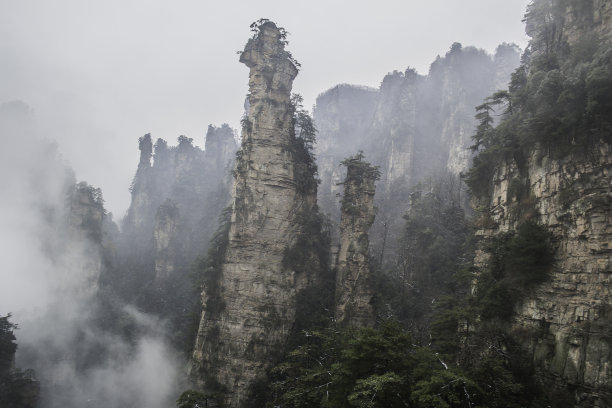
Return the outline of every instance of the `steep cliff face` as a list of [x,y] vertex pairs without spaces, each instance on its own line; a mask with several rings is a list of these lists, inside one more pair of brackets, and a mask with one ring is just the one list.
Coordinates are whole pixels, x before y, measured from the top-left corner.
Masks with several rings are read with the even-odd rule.
[[70,197],[69,224],[73,234],[84,232],[89,234],[92,239],[99,241],[101,237],[103,221],[106,215],[103,205],[101,190],[90,186],[86,182],[81,182],[75,186]]
[[155,276],[154,280],[159,283],[163,282],[174,276],[175,268],[181,255],[179,228],[180,215],[177,206],[172,200],[168,199],[159,207],[156,215],[153,236],[155,247]]
[[[610,54],[611,3],[603,1],[576,2],[536,1],[527,9],[527,31],[532,37],[528,62],[519,69],[510,87],[510,101],[515,104],[506,113],[501,126],[492,130],[493,137],[478,139],[481,152],[472,175],[480,174],[491,181],[478,195],[487,195],[488,211],[479,233],[485,243],[502,232],[515,231],[524,220],[534,220],[551,232],[555,260],[548,280],[529,291],[514,309],[513,325],[516,335],[532,354],[542,381],[556,391],[569,392],[573,401],[566,402],[577,407],[608,407],[612,398],[612,336],[612,324],[610,278],[612,271],[611,225],[612,203],[612,158],[609,96],[603,96],[600,89],[610,89],[612,78],[608,60],[601,56]],[[500,140],[513,147],[504,153],[495,153]],[[489,260],[480,252],[476,260],[485,266]],[[567,118],[561,122],[559,110],[565,110]],[[514,127],[518,122],[522,128],[522,134]],[[479,187],[472,176],[471,187]]]
[[[233,132],[229,126],[225,124],[218,128],[210,125],[206,136],[205,151],[193,145],[193,139],[181,135],[178,139],[178,146],[169,146],[165,140],[159,138],[154,146],[149,133],[139,139],[140,158],[138,168],[131,187],[132,197],[131,205],[123,222],[123,228],[127,235],[134,233],[148,235],[152,232],[157,209],[169,198],[173,199],[183,214],[193,222],[197,222],[207,211],[205,208],[209,203],[210,194],[229,182],[227,176],[232,166],[234,154],[237,148]],[[211,216],[216,219],[218,212]]]
[[232,209],[227,246],[217,280],[203,292],[203,310],[193,358],[193,376],[207,388],[217,388],[225,392],[227,405],[231,407],[244,406],[248,401],[248,389],[266,370],[282,350],[295,320],[297,293],[308,286],[313,278],[308,271],[297,272],[283,262],[285,255],[294,245],[302,229],[300,215],[313,209],[316,203],[316,184],[312,174],[304,179],[295,148],[293,109],[290,100],[292,82],[298,72],[288,52],[284,50],[284,31],[269,21],[256,27],[256,35],[249,40],[239,60],[250,68],[249,85],[249,113],[243,120],[242,145],[234,171],[234,185],[232,195]]
[[139,144],[140,156],[136,174],[131,187],[132,199],[124,224],[124,228],[136,230],[141,229],[146,227],[148,219],[153,211],[154,205],[151,201],[155,199],[152,195],[152,187],[150,186],[151,180],[149,173],[151,173],[151,160],[153,148],[151,134],[147,134],[139,139]]
[[[536,333],[527,344],[547,381],[562,387],[570,384],[577,388],[575,395],[577,406],[605,406],[612,398],[610,383],[612,376],[612,345],[610,333],[612,329],[612,294],[609,287],[609,279],[612,268],[610,243],[612,238],[612,188],[610,182],[612,171],[612,150],[609,144],[599,144],[591,149],[587,155],[569,156],[559,160],[543,157],[541,151],[534,151],[527,164],[530,196],[527,211],[537,215],[539,222],[552,232],[556,251],[554,268],[549,281],[541,285],[516,307],[515,326]],[[525,177],[519,174],[515,165],[505,164],[498,169],[493,179],[493,204],[491,210],[492,219],[498,225],[494,230],[485,232],[489,236],[501,231],[515,230],[522,217],[529,216],[520,207],[527,204],[516,199],[511,186]]]
[[[112,220],[112,215],[106,213],[103,204],[103,199],[101,189],[92,187],[85,182],[81,182],[70,187],[67,203],[67,242],[80,242],[83,251],[87,253],[88,257],[79,257],[79,262],[73,265],[82,270],[83,277],[89,279],[86,287],[89,294],[94,294],[99,288],[100,281],[104,281],[106,274],[112,269],[114,256],[113,240],[116,236],[116,226]],[[69,250],[69,244],[65,247]]]
[[[213,176],[221,169],[231,169],[233,164],[232,160],[234,157],[238,147],[236,143],[234,132],[226,123],[219,127],[209,125],[206,136],[205,145],[205,170],[207,175]],[[204,176],[207,182],[214,181]]]
[[343,162],[347,169],[347,174],[344,184],[344,194],[342,202],[342,211],[340,227],[340,247],[337,261],[335,315],[336,321],[343,325],[361,327],[372,327],[375,322],[375,313],[373,305],[374,287],[369,261],[369,245],[368,232],[374,221],[375,213],[374,205],[375,183],[380,176],[379,170],[363,160],[361,153],[356,156],[349,158]]

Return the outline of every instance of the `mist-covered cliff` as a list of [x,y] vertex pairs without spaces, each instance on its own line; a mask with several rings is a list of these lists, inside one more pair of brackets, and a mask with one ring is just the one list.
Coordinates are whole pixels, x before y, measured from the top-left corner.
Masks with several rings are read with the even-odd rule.
[[[404,72],[394,71],[383,78],[379,90],[348,85],[340,85],[323,93],[318,97],[314,112],[315,123],[319,131],[317,150],[321,179],[319,194],[321,208],[336,222],[339,218],[338,184],[343,177],[339,162],[360,148],[381,171],[376,202],[380,214],[372,232],[374,251],[382,255],[385,262],[395,262],[396,242],[401,237],[402,214],[408,210],[408,195],[418,183],[439,179],[458,179],[459,175],[467,170],[471,163],[470,144],[475,125],[474,107],[495,90],[506,87],[512,71],[519,65],[519,48],[510,44],[501,44],[493,57],[474,47],[465,47],[455,42],[445,56],[437,58],[431,65],[428,75],[421,75],[409,68]],[[467,207],[467,195],[462,199]],[[389,246],[383,249],[383,241]]]
[[199,308],[197,297],[197,279],[193,273],[194,262],[206,252],[222,211],[229,203],[230,175],[237,146],[232,129],[227,125],[216,127],[209,125],[204,150],[194,146],[191,138],[180,135],[177,146],[169,146],[165,140],[159,139],[154,143],[149,133],[139,139],[140,159],[131,187],[132,199],[120,233],[116,236],[117,254],[117,265],[106,278],[109,285],[127,301],[136,304],[143,310],[169,320],[173,341],[187,352],[191,348],[193,329]]
[[[57,145],[44,138],[35,125],[36,113],[21,101],[0,105],[0,133],[7,135],[0,156],[3,169],[1,205],[4,210],[0,219],[4,249],[3,268],[9,278],[0,285],[2,307],[12,313],[10,321],[19,327],[13,331],[16,339],[15,367],[34,370],[39,386],[38,402],[34,402],[35,392],[23,394],[22,403],[44,408],[88,406],[126,406],[134,403],[163,406],[171,389],[175,386],[174,379],[177,372],[159,320],[145,316],[119,299],[104,280],[116,265],[117,228],[105,208],[101,190],[83,182],[78,182],[73,171],[59,152]],[[10,381],[8,390],[3,389],[1,398],[23,392],[32,374],[14,371],[16,382]],[[18,406],[15,399],[5,401],[10,406]],[[157,368],[146,373],[145,364]]]

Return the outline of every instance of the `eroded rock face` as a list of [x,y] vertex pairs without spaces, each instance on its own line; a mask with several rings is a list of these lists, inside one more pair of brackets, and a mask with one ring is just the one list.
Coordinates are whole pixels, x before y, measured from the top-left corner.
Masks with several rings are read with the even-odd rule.
[[[110,258],[112,250],[107,228],[116,227],[104,209],[103,204],[102,192],[99,188],[95,188],[83,181],[70,188],[67,217],[67,233],[66,240],[78,246],[87,256],[74,257],[73,266],[81,271],[81,277],[87,281],[86,289],[89,294],[95,293],[99,286],[99,281],[107,271],[109,265],[104,262]],[[69,245],[65,247],[67,251],[71,250]]]
[[511,162],[498,168],[494,177],[491,216],[498,227],[480,231],[481,235],[491,236],[501,231],[514,230],[523,217],[536,215],[539,221],[553,233],[556,252],[551,280],[541,285],[516,308],[515,327],[534,334],[525,341],[544,377],[549,382],[563,387],[569,384],[576,387],[576,407],[605,407],[612,399],[612,364],[612,292],[610,288],[610,278],[612,271],[612,187],[610,183],[612,172],[612,150],[608,144],[600,143],[586,154],[573,155],[560,160],[553,159],[536,150],[529,159],[527,180],[531,194],[530,202],[518,202],[512,188],[524,179]]
[[[305,273],[297,273],[283,263],[284,254],[294,243],[301,230],[298,217],[301,212],[315,207],[316,191],[302,191],[295,172],[296,160],[293,153],[293,108],[290,102],[292,83],[298,72],[288,53],[284,49],[283,32],[270,21],[260,25],[256,35],[249,40],[239,60],[250,68],[249,85],[249,112],[243,121],[242,144],[234,171],[231,222],[228,237],[228,245],[218,279],[208,292],[203,294],[203,310],[193,358],[192,377],[205,388],[225,391],[227,407],[243,407],[248,399],[249,386],[265,374],[266,370],[281,352],[295,319],[297,292],[307,286],[312,277]],[[209,301],[216,298],[216,303]]]
[[[500,163],[493,176],[489,225],[478,232],[485,239],[505,231],[514,231],[524,219],[535,219],[552,233],[555,259],[550,278],[527,294],[522,302],[516,306],[513,324],[516,338],[524,344],[531,353],[542,380],[554,390],[571,391],[573,400],[568,402],[568,406],[583,407],[609,407],[612,400],[612,292],[610,284],[612,273],[612,149],[608,130],[603,130],[597,139],[588,143],[576,143],[571,151],[553,156],[555,148],[545,149],[536,146],[520,167],[513,160]],[[541,2],[544,6],[557,5],[559,14],[554,18],[554,26],[557,31],[554,41],[568,49],[583,46],[585,39],[599,38],[599,44],[606,44],[605,37],[610,35],[612,2],[594,0],[587,2]],[[545,53],[545,41],[532,41],[535,55]],[[486,263],[486,257],[479,253],[476,262]],[[528,32],[533,29],[528,20],[527,27]]]
[[162,282],[172,277],[175,271],[178,256],[180,256],[180,248],[179,229],[180,215],[177,206],[172,200],[168,199],[159,207],[156,215],[154,232],[153,233],[153,238],[155,246],[155,282]]
[[608,0],[589,0],[591,1],[577,2],[576,5],[568,3],[565,8],[563,17],[565,21],[563,23],[563,35],[571,45],[583,36],[585,31],[591,31],[601,38],[606,37],[611,39],[612,35],[610,28],[612,25],[612,6]]
[[150,133],[139,138],[139,144],[140,156],[136,174],[132,186],[132,199],[124,224],[124,228],[136,230],[144,228],[152,211],[154,197],[150,197],[152,189],[150,185],[152,181],[150,176],[151,170],[151,160],[153,148],[152,140]]
[[369,243],[368,232],[374,221],[375,213],[374,203],[375,183],[379,175],[377,168],[364,161],[362,153],[346,160],[347,174],[344,184],[344,196],[342,202],[340,232],[340,247],[338,255],[336,282],[336,309],[335,313],[336,321],[343,325],[361,327],[372,327],[376,321],[372,301],[374,294],[370,265],[368,259]]

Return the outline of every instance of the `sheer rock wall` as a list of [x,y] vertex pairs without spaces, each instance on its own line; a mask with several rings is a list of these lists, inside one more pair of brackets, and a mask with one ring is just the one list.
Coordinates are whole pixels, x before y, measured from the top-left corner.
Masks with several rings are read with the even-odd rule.
[[[255,36],[249,40],[239,60],[250,68],[249,83],[249,113],[243,120],[242,143],[234,171],[234,184],[232,194],[232,210],[227,249],[215,289],[202,294],[203,310],[193,358],[192,376],[206,389],[222,389],[225,393],[227,407],[240,407],[246,405],[250,385],[262,377],[281,352],[295,320],[297,292],[308,286],[312,278],[306,273],[298,273],[283,264],[284,254],[295,242],[301,230],[298,218],[300,213],[316,206],[316,191],[302,193],[294,168],[295,162],[292,146],[294,139],[293,108],[290,101],[292,83],[298,71],[284,47],[282,31],[270,22],[261,25]],[[216,305],[209,301],[213,296],[220,300]]]
[[[606,401],[612,401],[612,389],[610,385],[612,377],[612,292],[610,284],[612,273],[612,151],[609,145],[601,143],[584,155],[572,155],[561,160],[551,159],[537,149],[529,158],[527,181],[532,195],[528,202],[518,202],[512,192],[512,185],[525,178],[511,162],[500,166],[494,175],[491,214],[495,227],[477,232],[484,239],[503,231],[514,230],[523,217],[536,215],[537,219],[552,232],[555,251],[555,262],[550,280],[538,286],[516,309],[514,324],[518,332],[531,333],[525,341],[545,381],[562,388],[568,385],[575,387],[576,407],[606,407]],[[477,260],[482,264],[486,263],[486,258],[481,252]]]
[[[602,133],[599,142],[592,142],[589,147],[581,146],[560,157],[536,145],[521,169],[512,161],[500,163],[493,176],[490,215],[493,223],[477,232],[484,241],[500,232],[515,230],[520,222],[527,218],[535,219],[552,233],[555,252],[555,263],[549,280],[539,285],[516,306],[513,324],[517,334],[531,352],[541,377],[547,385],[560,390],[571,390],[574,401],[568,401],[568,406],[581,407],[610,407],[612,399],[612,290],[611,282],[612,270],[612,148],[609,136]],[[554,22],[558,35],[555,39],[567,49],[582,46],[579,42],[594,35],[609,38],[612,24],[612,2],[600,0],[556,3],[562,7]],[[527,186],[527,193],[522,200],[517,199],[516,186]],[[532,42],[536,54],[544,51],[540,44]],[[486,264],[486,255],[478,253],[477,262]]]
[[340,247],[337,260],[335,319],[342,325],[361,327],[372,327],[375,322],[375,313],[372,303],[374,295],[371,272],[368,256],[369,246],[368,232],[374,221],[375,213],[374,203],[375,183],[378,176],[378,170],[362,160],[361,155],[346,160],[347,176],[344,183],[344,192],[340,228]]

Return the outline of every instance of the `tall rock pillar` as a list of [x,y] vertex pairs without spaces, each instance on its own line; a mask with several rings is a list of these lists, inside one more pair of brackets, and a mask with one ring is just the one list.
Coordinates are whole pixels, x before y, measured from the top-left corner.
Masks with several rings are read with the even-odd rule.
[[239,60],[250,68],[249,85],[249,113],[243,120],[242,145],[236,160],[232,198],[232,209],[226,250],[214,281],[204,287],[203,310],[193,358],[192,375],[206,390],[224,392],[226,407],[241,407],[246,405],[250,386],[275,362],[282,350],[295,320],[297,292],[307,286],[311,279],[306,272],[297,272],[283,262],[286,252],[294,245],[301,230],[299,215],[302,211],[314,208],[316,204],[316,191],[304,191],[297,174],[293,112],[290,97],[292,83],[298,72],[288,52],[284,50],[284,31],[271,22],[265,22],[257,27],[255,36],[249,40]]
[[340,239],[340,247],[337,264],[336,291],[336,321],[344,325],[364,327],[372,327],[375,322],[374,310],[372,305],[373,291],[371,271],[368,256],[369,239],[368,232],[374,221],[375,216],[374,199],[376,181],[380,176],[378,168],[363,160],[363,155],[360,151],[358,155],[346,159],[343,163],[347,168],[347,174],[344,184],[344,193],[341,210]]

